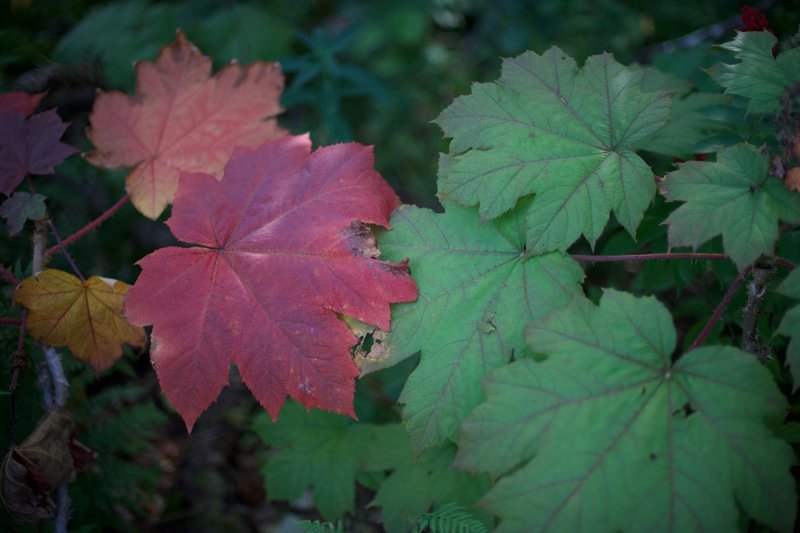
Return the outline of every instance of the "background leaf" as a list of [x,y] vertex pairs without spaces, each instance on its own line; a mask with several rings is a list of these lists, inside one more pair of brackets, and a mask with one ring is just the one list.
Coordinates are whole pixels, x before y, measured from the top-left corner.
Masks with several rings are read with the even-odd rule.
[[748,113],[774,113],[780,108],[779,99],[788,87],[800,82],[800,49],[787,50],[774,58],[773,51],[778,42],[774,34],[768,31],[738,32],[734,40],[722,45],[722,48],[733,53],[740,62],[731,64],[720,63],[708,71],[725,89],[726,94],[740,95],[749,98]]
[[521,197],[535,193],[536,197],[528,210],[526,223],[527,243],[532,253],[565,250],[583,234],[593,245],[601,235],[612,209],[621,224],[633,235],[655,191],[652,170],[632,149],[633,144],[651,134],[665,123],[671,99],[662,92],[643,92],[643,73],[623,67],[607,54],[590,57],[582,69],[560,49],[553,47],[540,56],[532,52],[504,61],[500,80],[496,83],[474,84],[470,95],[458,98],[436,119],[446,136],[452,137],[450,148],[451,163],[439,167],[439,195],[467,205],[479,204],[482,218],[493,218],[511,209]]
[[521,207],[496,220],[481,224],[476,209],[447,204],[445,214],[403,205],[392,217],[393,231],[380,235],[381,248],[389,259],[409,258],[414,277],[420,287],[417,302],[395,306],[392,330],[382,346],[387,351],[383,360],[364,362],[362,372],[392,364],[422,350],[421,362],[406,383],[400,398],[405,405],[403,415],[414,449],[418,452],[445,439],[456,439],[461,421],[482,398],[480,381],[487,372],[525,354],[524,326],[532,319],[565,305],[581,292],[582,271],[575,261],[559,253],[530,257],[526,255],[523,216],[527,201]]
[[666,200],[686,202],[666,218],[665,223],[669,225],[669,242],[671,246],[691,246],[696,248],[717,235],[722,235],[725,253],[729,254],[740,270],[757,259],[762,254],[771,254],[778,235],[778,221],[800,222],[800,194],[787,190],[781,179],[768,175],[768,156],[750,144],[740,144],[719,150],[716,162],[685,162],[678,170],[667,175],[661,185]]
[[653,298],[640,298],[608,289],[597,307],[586,300],[575,299],[571,307],[534,322],[527,332],[532,349],[549,357],[542,363],[526,359],[492,372],[485,381],[487,400],[466,420],[457,464],[475,470],[488,470],[503,477],[484,499],[484,504],[503,519],[499,531],[622,530],[673,531],[738,529],[739,505],[749,516],[779,531],[793,531],[796,495],[789,469],[796,461],[789,445],[775,437],[764,423],[765,417],[783,418],[787,404],[768,372],[753,357],[734,348],[718,346],[696,349],[671,363],[676,340],[668,311]]

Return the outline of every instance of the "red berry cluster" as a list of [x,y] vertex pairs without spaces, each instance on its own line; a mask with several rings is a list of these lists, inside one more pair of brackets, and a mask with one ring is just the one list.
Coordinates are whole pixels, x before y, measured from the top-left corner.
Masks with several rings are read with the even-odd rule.
[[741,14],[742,26],[738,29],[743,32],[758,31],[766,30],[775,33],[769,26],[769,21],[759,8],[747,5],[743,5],[741,9]]

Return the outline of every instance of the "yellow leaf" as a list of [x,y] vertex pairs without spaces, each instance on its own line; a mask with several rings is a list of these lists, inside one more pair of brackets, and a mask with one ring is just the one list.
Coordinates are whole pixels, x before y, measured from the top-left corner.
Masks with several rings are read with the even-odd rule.
[[122,355],[121,343],[126,343],[138,347],[145,346],[146,338],[143,328],[132,325],[121,316],[123,299],[130,286],[120,281],[94,276],[83,282],[71,274],[58,270],[48,269],[41,272],[37,278],[28,278],[21,283],[14,293],[14,301],[24,306],[29,310],[27,326],[32,336],[54,347],[68,347],[75,357],[87,362],[97,373],[109,367]]

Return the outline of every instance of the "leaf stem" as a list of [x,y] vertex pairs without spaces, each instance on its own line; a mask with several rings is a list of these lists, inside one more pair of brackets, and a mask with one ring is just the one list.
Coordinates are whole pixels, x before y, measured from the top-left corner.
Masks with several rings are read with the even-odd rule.
[[45,252],[45,256],[50,257],[60,250],[65,248],[98,226],[113,215],[123,206],[128,202],[130,198],[128,192],[113,205],[95,219],[82,228],[64,239],[56,245],[50,248]]
[[695,260],[728,260],[729,256],[722,253],[708,253],[686,252],[678,253],[663,253],[641,254],[609,255],[595,255],[571,254],[572,258],[578,261],[601,262],[649,261],[656,260],[688,259]]
[[746,276],[749,274],[754,266],[749,266],[736,277],[728,289],[701,332],[695,340],[686,351],[687,353],[701,345],[719,320]]
[[0,276],[10,284],[15,286],[19,284],[20,280],[9,270],[0,263]]
[[70,265],[73,271],[76,275],[82,282],[86,281],[84,277],[73,260],[66,247],[62,245],[62,241],[58,232],[52,220],[48,218],[49,227],[55,238],[58,244],[57,246],[65,257]]
[[22,320],[20,318],[14,317],[0,317],[0,324],[5,324],[18,326],[22,324]]

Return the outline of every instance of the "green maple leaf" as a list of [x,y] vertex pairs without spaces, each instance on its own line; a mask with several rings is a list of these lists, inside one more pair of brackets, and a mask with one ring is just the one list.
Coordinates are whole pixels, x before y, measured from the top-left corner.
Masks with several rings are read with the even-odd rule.
[[403,415],[414,449],[418,451],[449,438],[456,440],[461,421],[482,399],[480,380],[489,370],[506,364],[512,356],[521,357],[527,350],[523,329],[531,319],[566,305],[570,299],[582,293],[579,285],[584,273],[576,262],[558,252],[534,257],[526,256],[522,215],[526,202],[521,207],[496,220],[481,224],[476,209],[447,204],[443,214],[405,205],[394,212],[391,222],[393,230],[378,237],[385,258],[408,258],[419,289],[417,302],[393,306],[392,330],[384,344],[387,357],[361,366],[363,372],[390,365],[421,350],[421,363],[408,379],[400,398],[405,405]]
[[800,194],[787,190],[782,180],[768,175],[768,156],[751,145],[742,143],[719,151],[716,162],[700,162],[692,161],[682,164],[678,170],[667,175],[662,184],[662,192],[668,200],[686,202],[666,218],[670,246],[691,246],[696,248],[717,235],[722,235],[724,251],[729,254],[740,270],[757,259],[762,254],[771,254],[778,235],[778,221],[800,222]]
[[539,56],[531,51],[504,61],[501,77],[497,83],[474,84],[470,95],[457,98],[436,120],[447,136],[452,137],[450,151],[453,161],[439,166],[439,193],[442,198],[451,198],[466,206],[480,204],[480,214],[484,219],[497,217],[515,206],[519,198],[533,194],[537,197],[528,210],[526,228],[528,248],[534,253],[564,250],[583,234],[592,244],[599,238],[613,209],[618,221],[633,235],[655,192],[653,173],[646,163],[633,151],[632,146],[662,126],[669,112],[670,98],[664,92],[644,92],[643,73],[623,67],[607,54],[589,57],[582,69],[556,46]]
[[457,464],[472,470],[489,470],[501,479],[483,500],[483,505],[502,518],[501,531],[738,531],[740,507],[747,515],[779,531],[792,531],[796,509],[795,485],[788,469],[796,462],[791,447],[774,436],[765,424],[765,417],[784,418],[787,405],[768,372],[751,356],[731,347],[715,346],[692,350],[673,363],[671,357],[677,341],[669,313],[654,297],[641,298],[607,289],[598,307],[584,299],[573,300],[572,306],[532,323],[527,334],[532,349],[549,357],[543,362],[525,359],[494,371],[484,380],[487,398],[465,422]]
[[[471,508],[490,487],[489,477],[485,475],[474,475],[452,468],[456,450],[453,445],[431,448],[417,458],[412,452],[406,432],[400,424],[375,427],[371,450],[366,459],[365,470],[392,470],[381,486],[370,505],[381,507],[381,517],[384,526],[389,533],[404,533],[409,531],[421,516],[434,506],[444,503],[455,503]],[[487,521],[486,513],[479,513],[478,518]]]
[[358,424],[348,417],[315,409],[309,412],[296,402],[287,402],[275,424],[267,415],[257,417],[255,429],[264,441],[278,451],[266,460],[262,470],[270,500],[296,500],[309,488],[313,489],[314,504],[326,520],[335,520],[354,507],[356,478],[368,449],[373,428],[367,424]]
[[740,95],[749,98],[748,113],[775,113],[780,107],[780,98],[788,87],[800,82],[800,49],[796,48],[782,53],[775,58],[772,53],[773,48],[777,43],[777,39],[770,31],[739,32],[734,40],[724,44],[723,48],[733,53],[740,62],[732,64],[721,63],[710,69],[709,74],[724,87],[726,94]]
[[[785,313],[777,331],[777,333],[791,337],[787,350],[787,365],[789,365],[793,378],[793,391],[796,391],[800,385],[800,305],[796,305]],[[792,298],[800,299],[800,267],[791,272],[777,290],[783,294]]]

